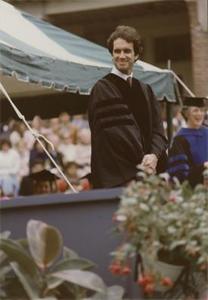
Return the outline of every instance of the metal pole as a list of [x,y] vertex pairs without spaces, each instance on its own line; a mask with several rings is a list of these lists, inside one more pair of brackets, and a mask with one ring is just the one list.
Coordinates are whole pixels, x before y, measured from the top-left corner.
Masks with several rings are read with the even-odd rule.
[[[167,125],[167,135],[169,143],[170,143],[173,135],[173,131],[172,118],[173,117],[172,114],[172,104],[167,101],[166,108]],[[170,71],[171,69],[171,60],[169,59],[167,63],[167,66]]]

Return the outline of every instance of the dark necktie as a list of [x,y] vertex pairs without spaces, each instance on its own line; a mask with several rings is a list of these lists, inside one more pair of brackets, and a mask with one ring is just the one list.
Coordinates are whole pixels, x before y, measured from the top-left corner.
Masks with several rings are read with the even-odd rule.
[[132,88],[132,77],[130,76],[128,77],[127,78],[127,82],[130,88],[131,86]]

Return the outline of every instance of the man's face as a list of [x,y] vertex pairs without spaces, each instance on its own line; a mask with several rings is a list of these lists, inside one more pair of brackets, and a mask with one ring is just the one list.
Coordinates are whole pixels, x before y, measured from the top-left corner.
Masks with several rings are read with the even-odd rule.
[[138,57],[138,55],[135,55],[133,43],[131,41],[130,43],[125,40],[121,38],[116,38],[118,39],[114,40],[113,47],[113,52],[112,54],[113,58],[113,62],[116,68],[121,72],[128,75],[131,74],[135,60],[136,61]]

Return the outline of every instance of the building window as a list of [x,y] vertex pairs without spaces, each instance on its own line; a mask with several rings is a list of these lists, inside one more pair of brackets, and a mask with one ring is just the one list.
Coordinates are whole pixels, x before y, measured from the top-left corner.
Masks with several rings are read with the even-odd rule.
[[190,35],[188,34],[184,34],[182,35],[178,35],[162,37],[158,37],[154,39],[154,44],[155,62],[159,63],[163,62],[167,62],[168,59],[172,59],[170,60],[174,61],[189,60],[191,57],[191,48]]

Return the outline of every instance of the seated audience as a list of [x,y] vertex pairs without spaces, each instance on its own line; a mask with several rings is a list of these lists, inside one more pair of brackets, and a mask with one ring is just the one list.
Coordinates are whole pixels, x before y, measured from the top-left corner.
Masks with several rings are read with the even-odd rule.
[[[80,176],[80,165],[78,165],[74,160],[73,162],[69,162],[65,165],[64,172],[69,181],[77,191],[88,190],[91,188],[88,177],[88,174],[84,176],[85,177]],[[69,189],[68,185],[63,178],[62,178],[58,180],[58,183],[59,191],[63,191],[63,192]]]
[[17,151],[11,147],[11,143],[10,141],[6,139],[2,139],[0,142],[0,186],[4,195],[7,196],[12,197],[17,195],[18,194],[19,186],[18,174],[20,170],[20,157]]
[[[70,116],[67,112],[63,112],[56,118],[46,120],[42,120],[39,116],[35,116],[29,123],[35,132],[42,134],[54,145],[54,150],[44,139],[40,138],[45,147],[62,170],[65,170],[69,178],[77,190],[88,189],[89,186],[88,181],[85,177],[90,171],[90,161],[91,149],[89,125],[86,116],[80,115]],[[5,176],[1,174],[3,172],[0,164],[0,186],[1,194],[5,197],[15,195],[33,195],[33,185],[31,175],[34,171],[35,166],[41,165],[41,168],[38,167],[38,171],[46,169],[54,173],[57,171],[56,168],[47,155],[39,143],[30,132],[22,121],[18,121],[11,119],[7,124],[2,124],[3,132],[0,136],[1,140],[7,136],[7,140],[11,142],[12,146],[11,147],[12,151],[17,152],[18,158],[16,162],[20,161],[17,174],[15,175],[17,186],[14,193],[14,188],[13,179],[9,179],[5,180]],[[60,178],[56,181],[61,185],[59,191],[64,191],[70,188],[64,179]],[[21,182],[20,191],[19,188],[19,182]],[[5,193],[4,194],[3,187],[4,186]]]
[[58,121],[59,127],[58,134],[60,135],[64,135],[68,133],[70,133],[70,130],[71,132],[73,125],[72,127],[70,115],[66,112],[63,112],[59,114]]
[[80,115],[74,115],[72,119],[72,123],[71,121],[72,126],[74,126],[78,129],[87,128],[89,127],[89,124],[87,119],[86,116]]
[[79,166],[76,162],[72,161],[71,162],[67,162],[64,169],[64,173],[72,185],[78,185],[79,183],[79,177],[78,172]]
[[[45,167],[48,168],[54,167],[53,163],[51,161],[46,153],[38,141],[36,140],[34,143],[33,147],[30,152],[29,161],[29,168],[31,168],[31,166],[35,160],[40,159],[44,161],[45,163]],[[56,162],[58,165],[62,166],[62,155],[55,150],[53,150],[51,146],[43,140],[41,140],[43,144],[48,151],[52,157]]]

